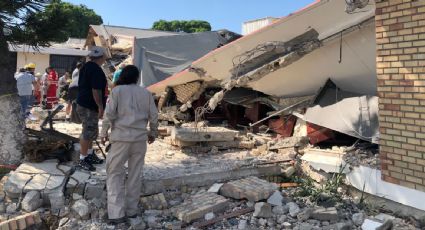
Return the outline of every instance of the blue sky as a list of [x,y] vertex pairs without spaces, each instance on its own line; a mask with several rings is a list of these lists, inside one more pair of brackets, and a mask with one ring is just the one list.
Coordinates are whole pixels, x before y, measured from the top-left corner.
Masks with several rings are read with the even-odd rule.
[[266,1],[250,0],[211,0],[207,1],[199,0],[64,0],[76,4],[83,4],[96,11],[97,14],[101,15],[105,24],[142,28],[151,28],[153,22],[160,19],[169,20],[204,20],[210,22],[213,30],[226,29],[239,33],[241,32],[241,25],[245,21],[261,18],[269,16],[276,17],[280,17],[285,16],[315,1],[313,0],[270,0]]

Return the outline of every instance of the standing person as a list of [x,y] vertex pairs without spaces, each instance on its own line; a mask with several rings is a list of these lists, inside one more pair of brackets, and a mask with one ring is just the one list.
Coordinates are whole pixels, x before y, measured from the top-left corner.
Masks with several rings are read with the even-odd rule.
[[[141,175],[148,143],[153,143],[157,134],[158,122],[158,113],[152,96],[150,92],[144,88],[137,85],[140,74],[138,68],[132,64],[123,69],[120,77],[110,96],[106,106],[104,123],[103,121],[101,136],[103,145],[109,139],[112,145],[106,159],[108,207],[108,217],[111,224],[118,224],[124,222],[126,217],[133,218],[137,216],[138,212],[138,201],[140,197],[142,183]],[[128,176],[127,181],[124,165],[128,160]],[[108,136],[108,129],[112,127],[110,138]],[[149,121],[150,131],[146,127]]]
[[123,63],[121,63],[118,68],[114,73],[113,76],[113,81],[112,79],[113,84],[116,84],[117,80],[118,80],[123,69],[126,65]]
[[64,75],[63,76],[59,78],[58,83],[58,88],[57,97],[59,98],[63,97],[65,89],[67,92],[69,84],[71,80],[71,76],[69,72],[70,71],[66,71]]
[[[34,76],[28,72],[26,71],[21,71],[15,75],[15,78],[17,82],[17,86],[18,94],[20,98],[22,120],[25,121],[25,120],[29,114],[29,108],[30,108],[33,96],[33,87],[36,88],[36,80]],[[30,65],[26,65],[27,69],[31,67],[35,69],[35,65],[34,64]]]
[[46,94],[47,103],[46,108],[48,109],[52,109],[54,105],[56,105],[58,102],[57,94],[58,86],[58,75],[56,71],[51,67],[49,67],[50,70],[47,77],[47,96]]
[[47,98],[48,80],[48,76],[51,69],[49,68],[51,67],[47,67],[45,70],[45,73],[42,75],[41,80],[41,98],[42,102],[41,102],[43,109],[46,109],[47,107]]
[[36,82],[36,87],[34,88],[34,92],[35,104],[38,105],[41,103],[42,94],[41,93],[41,85],[42,85],[41,81],[41,77],[42,77],[41,73],[37,73],[35,74]]
[[105,63],[106,59],[103,47],[93,46],[89,54],[89,61],[80,70],[78,83],[77,112],[82,122],[82,132],[80,136],[80,157],[79,166],[84,169],[89,171],[93,171],[96,169],[92,164],[99,164],[103,163],[103,160],[98,158],[93,149],[92,150],[93,142],[97,139],[98,133],[98,121],[103,117],[104,107],[106,103],[107,81],[105,74],[100,66]]
[[78,91],[78,86],[79,72],[83,65],[83,63],[79,62],[78,62],[75,69],[72,73],[72,77],[71,82],[69,86],[68,93],[68,103],[71,104],[69,111],[67,106],[66,115],[67,119],[69,119],[72,110],[72,103],[77,99]]

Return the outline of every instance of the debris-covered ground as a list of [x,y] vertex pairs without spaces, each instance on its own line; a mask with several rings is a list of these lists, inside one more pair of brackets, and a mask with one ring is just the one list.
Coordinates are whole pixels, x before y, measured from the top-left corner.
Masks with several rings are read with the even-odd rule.
[[[106,201],[106,174],[105,165],[98,165],[95,172],[80,171],[71,160],[78,156],[78,144],[73,144],[71,149],[57,147],[63,154],[69,154],[69,159],[44,159],[34,164],[34,159],[28,159],[28,154],[34,154],[34,151],[28,151],[27,160],[15,169],[11,169],[1,180],[0,226],[9,226],[5,229],[177,229],[380,229],[421,229],[421,222],[409,217],[403,217],[364,202],[363,197],[353,197],[348,194],[349,187],[344,182],[343,163],[334,167],[323,166],[314,156],[330,161],[343,162],[353,167],[359,165],[378,166],[379,162],[374,147],[366,143],[356,143],[351,146],[336,146],[328,148],[310,145],[305,137],[293,137],[276,139],[274,135],[239,132],[221,127],[205,127],[193,130],[184,125],[182,129],[176,131],[173,127],[167,126],[161,127],[162,137],[148,147],[143,182],[143,193],[140,198],[140,215],[124,224],[113,226],[106,223],[107,214]],[[57,132],[69,135],[68,139],[61,137],[65,143],[79,135],[80,125],[55,120],[54,128]],[[33,141],[50,140],[48,134],[42,137],[35,131],[31,131]],[[30,127],[38,130],[39,122],[35,122]],[[99,157],[105,149],[102,145],[98,151]],[[201,137],[192,138],[193,133]],[[208,136],[208,141],[200,140]],[[51,152],[48,157],[56,157]]]

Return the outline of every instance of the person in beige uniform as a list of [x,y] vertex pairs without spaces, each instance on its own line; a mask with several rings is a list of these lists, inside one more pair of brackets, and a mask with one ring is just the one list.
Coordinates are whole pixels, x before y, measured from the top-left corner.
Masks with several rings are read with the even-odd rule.
[[[158,120],[158,113],[152,96],[150,92],[144,88],[137,85],[139,79],[140,73],[137,67],[131,65],[124,68],[116,85],[117,85],[112,91],[107,103],[104,116],[105,115],[100,136],[103,144],[108,140],[111,142],[111,148],[106,158],[107,182],[108,215],[109,223],[114,224],[122,223],[126,221],[126,217],[131,218],[137,217],[138,211],[138,203],[141,191],[142,181],[141,177],[145,154],[147,149],[147,143],[152,144],[157,136]],[[125,181],[126,175],[124,165],[128,160],[128,177]],[[108,133],[109,128],[111,128],[111,133],[108,139]],[[149,121],[150,130],[146,129]]]

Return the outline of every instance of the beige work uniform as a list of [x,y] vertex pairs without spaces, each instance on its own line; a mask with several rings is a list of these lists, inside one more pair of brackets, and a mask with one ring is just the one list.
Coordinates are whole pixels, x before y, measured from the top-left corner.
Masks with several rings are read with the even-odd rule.
[[[138,205],[142,184],[142,172],[146,150],[148,135],[156,136],[158,124],[157,120],[158,116],[156,107],[151,93],[144,88],[136,85],[125,85],[115,87],[112,91],[106,106],[105,113],[105,117],[100,136],[106,136],[109,128],[111,128],[110,141],[112,145],[106,159],[108,204],[108,219],[116,219],[124,217],[125,215],[130,216],[138,213]],[[128,160],[128,176],[127,181],[124,165]],[[149,120],[150,129],[148,132],[147,126]]]

